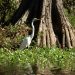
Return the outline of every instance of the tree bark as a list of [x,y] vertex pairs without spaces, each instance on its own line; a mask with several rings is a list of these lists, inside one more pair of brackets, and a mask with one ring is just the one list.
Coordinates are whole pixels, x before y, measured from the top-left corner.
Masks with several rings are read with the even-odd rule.
[[[64,14],[63,3],[62,5],[62,0],[58,1],[60,0],[56,0],[57,2],[56,1],[57,5],[56,3],[58,10],[58,11],[61,17],[62,30],[64,30],[63,35],[64,35],[63,38],[63,45],[62,43],[63,47],[67,47],[70,48],[75,47],[75,37],[74,39],[75,35],[73,31],[73,29],[67,18]],[[64,37],[65,35],[65,38]],[[65,40],[65,43],[64,41]],[[65,45],[64,46],[64,44],[65,44]]]
[[[42,13],[41,16],[41,20],[39,28],[39,32],[37,33],[39,33],[37,41],[38,42],[38,46],[42,45],[40,46],[44,47],[50,47],[56,45],[56,38],[53,30],[51,16],[51,10],[52,6],[51,8],[52,4],[52,0],[44,0],[43,3]],[[43,34],[40,34],[41,33]]]

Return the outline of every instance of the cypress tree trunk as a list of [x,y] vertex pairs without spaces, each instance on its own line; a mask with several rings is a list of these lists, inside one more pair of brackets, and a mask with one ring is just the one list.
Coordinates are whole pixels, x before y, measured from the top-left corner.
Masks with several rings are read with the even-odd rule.
[[63,38],[62,42],[62,46],[65,47],[66,47],[70,48],[75,47],[75,35],[73,30],[74,30],[69,22],[67,17],[65,16],[64,12],[63,3],[62,5],[62,0],[58,1],[60,0],[56,0],[56,3],[58,11],[60,15],[61,22],[62,26],[63,37],[61,38]]
[[10,22],[14,25],[15,25],[15,23],[21,19],[22,22],[19,24],[26,22],[31,23],[31,21],[34,17],[39,18],[40,18],[40,22],[36,22],[35,25],[35,36],[34,38],[38,37],[37,38],[37,45],[41,47],[49,47],[49,48],[53,46],[57,46],[56,45],[59,47],[63,48],[68,47],[66,48],[71,48],[75,47],[75,37],[74,30],[69,22],[67,17],[66,17],[64,13],[64,9],[62,0],[30,0],[32,1],[28,0],[22,0],[20,6],[16,12],[13,16]]
[[52,2],[52,0],[43,0],[43,5],[41,17],[41,21],[39,27],[39,32],[37,33],[39,33],[37,41],[39,46],[46,47],[46,46],[50,47],[54,45],[56,45],[56,38],[53,30],[51,16]]

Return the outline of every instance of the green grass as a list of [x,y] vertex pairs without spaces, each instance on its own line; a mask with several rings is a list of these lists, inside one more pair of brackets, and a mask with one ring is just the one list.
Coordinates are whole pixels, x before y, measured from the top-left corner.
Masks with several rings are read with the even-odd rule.
[[[71,13],[69,14],[66,8],[65,10],[65,14],[68,18],[73,27],[75,27],[75,17],[74,13]],[[74,9],[74,11],[75,11],[75,10]]]
[[57,68],[65,69],[70,70],[75,70],[75,53],[74,49],[64,50],[62,50],[58,48],[49,48],[51,49],[47,48],[38,48],[26,49],[22,51],[20,50],[12,51],[12,52],[9,50],[5,48],[6,49],[1,48],[0,51],[0,71],[2,68],[2,70],[10,72],[14,69],[17,68],[15,69],[25,70],[28,66],[29,64],[32,65],[37,63],[40,67],[42,69],[43,69],[47,66],[49,66],[49,69],[52,69],[56,67]]
[[75,15],[68,14],[69,19],[72,25],[75,27]]

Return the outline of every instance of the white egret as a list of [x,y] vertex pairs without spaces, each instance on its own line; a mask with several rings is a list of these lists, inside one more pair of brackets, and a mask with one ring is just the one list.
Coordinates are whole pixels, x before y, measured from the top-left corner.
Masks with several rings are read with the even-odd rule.
[[31,23],[32,28],[32,32],[31,35],[29,35],[23,39],[22,43],[20,45],[20,49],[23,50],[24,48],[29,47],[34,36],[35,28],[34,27],[34,23],[36,20],[40,20],[36,18],[34,18]]

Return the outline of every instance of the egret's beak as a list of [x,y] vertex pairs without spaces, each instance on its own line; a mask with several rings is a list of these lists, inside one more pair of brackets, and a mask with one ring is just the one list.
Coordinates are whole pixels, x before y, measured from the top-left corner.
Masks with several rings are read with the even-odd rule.
[[36,19],[39,20],[41,19]]
[[41,19],[39,19],[35,18],[34,17],[32,21],[36,21]]

